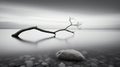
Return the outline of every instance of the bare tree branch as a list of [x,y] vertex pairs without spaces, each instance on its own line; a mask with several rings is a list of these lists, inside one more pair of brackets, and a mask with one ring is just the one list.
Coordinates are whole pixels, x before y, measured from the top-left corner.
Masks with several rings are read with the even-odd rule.
[[69,20],[70,24],[64,29],[68,29],[71,25],[72,27],[72,23],[71,19],[73,18],[69,17]]
[[32,27],[24,29],[19,30],[19,31],[12,35],[12,37],[18,37],[22,32],[34,29],[36,29],[36,30],[48,33],[55,34],[55,32],[53,32],[45,30],[38,28],[36,27],[38,26],[33,26],[35,27]]
[[12,34],[12,38],[13,37],[20,39],[19,36],[22,32],[30,30],[35,29],[42,32],[53,34],[56,36],[56,33],[60,31],[66,31],[74,34],[74,32],[67,29],[71,26],[77,26],[77,29],[81,24],[80,25],[78,21],[77,24],[73,24],[71,20],[73,19],[70,17],[69,16],[69,21],[70,23],[66,28],[57,30],[57,31],[52,32],[52,31],[45,30],[43,29],[37,28],[37,26],[32,27],[24,29],[22,29],[18,31],[14,34]]
[[29,30],[37,28],[35,27],[29,27],[31,28],[22,29],[17,32],[14,34],[12,34],[12,37],[18,37],[19,34],[23,32]]

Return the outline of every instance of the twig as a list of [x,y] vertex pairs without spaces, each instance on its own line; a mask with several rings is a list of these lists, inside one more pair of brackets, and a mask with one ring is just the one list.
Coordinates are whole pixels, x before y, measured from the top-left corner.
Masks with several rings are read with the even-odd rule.
[[68,29],[71,25],[72,27],[72,23],[71,19],[73,18],[69,17],[69,20],[70,24],[64,29]]

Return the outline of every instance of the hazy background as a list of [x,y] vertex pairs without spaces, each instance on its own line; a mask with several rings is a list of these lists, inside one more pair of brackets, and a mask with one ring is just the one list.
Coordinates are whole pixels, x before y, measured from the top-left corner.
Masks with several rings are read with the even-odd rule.
[[65,27],[68,23],[69,16],[77,19],[78,22],[79,20],[81,24],[82,22],[82,28],[102,28],[119,29],[120,27],[120,3],[119,5],[120,1],[118,0],[0,0],[0,28],[19,28],[23,28],[31,26],[35,26],[36,25],[40,27],[41,28],[61,28]]
[[[120,16],[120,1],[118,0],[0,0],[0,54],[7,54],[18,53],[31,52],[33,53],[38,51],[38,52],[46,50],[46,51],[58,49],[68,49],[70,48],[75,49],[92,48],[96,47],[95,51],[101,48],[102,48],[101,51],[104,48],[113,48],[117,46],[117,48],[119,48],[120,42]],[[57,29],[60,29],[66,27],[69,23],[68,19],[70,18],[68,17],[72,17],[76,19],[74,22],[78,21],[83,24],[81,26],[81,27],[86,30],[73,30],[75,32],[74,36],[71,37],[71,33],[70,32],[70,37],[66,37],[67,35],[69,36],[69,32],[58,32],[60,38],[55,37],[57,38],[50,39],[49,37],[53,36],[53,35],[42,32],[36,30],[32,30],[24,32],[23,32],[18,36],[25,40],[29,41],[30,43],[28,43],[24,41],[20,41],[10,36],[15,33],[20,29],[17,28],[24,28],[37,25],[39,28],[46,29],[53,31]],[[31,41],[36,43],[37,41],[37,44],[32,44]],[[91,30],[88,30],[89,28],[93,30]],[[98,29],[102,29],[103,30],[98,30]],[[73,28],[75,29],[77,27]],[[97,30],[94,30],[93,29],[95,29]],[[115,30],[110,30],[113,29]],[[44,39],[47,38],[49,39]]]

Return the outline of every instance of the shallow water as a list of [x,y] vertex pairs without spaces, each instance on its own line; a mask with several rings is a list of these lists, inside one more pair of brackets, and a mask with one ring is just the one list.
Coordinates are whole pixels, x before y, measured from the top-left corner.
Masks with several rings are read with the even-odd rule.
[[109,48],[111,47],[120,45],[120,40],[119,35],[120,37],[120,31],[118,30],[75,30],[75,34],[73,36],[67,37],[66,36],[70,35],[65,33],[60,33],[60,37],[56,38],[48,38],[54,36],[51,34],[47,34],[39,31],[33,30],[32,30],[25,32],[21,33],[20,37],[24,39],[26,41],[21,41],[16,39],[10,36],[13,34],[20,29],[0,29],[0,52],[1,56],[3,54],[11,54],[28,53],[41,52],[48,51],[52,51],[58,49],[56,50],[63,49],[69,49],[67,48],[76,49],[81,49],[85,48],[84,49],[92,48],[96,47],[94,48],[101,48],[101,47],[106,49],[105,47]]

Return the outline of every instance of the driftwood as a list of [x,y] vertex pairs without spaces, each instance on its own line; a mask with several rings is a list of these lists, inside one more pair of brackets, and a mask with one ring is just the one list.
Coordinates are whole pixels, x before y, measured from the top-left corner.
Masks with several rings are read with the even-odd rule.
[[38,26],[33,26],[35,27],[32,27],[24,29],[19,30],[19,31],[12,35],[14,37],[18,37],[22,32],[34,29],[36,29],[36,30],[48,33],[55,34],[55,32],[53,32],[45,30],[38,28],[36,27]]
[[77,26],[77,27],[81,25],[81,24],[76,23],[78,24],[72,24],[71,18],[72,19],[70,16],[69,21],[70,23],[66,28],[57,30],[58,31],[54,31],[54,32],[42,29],[41,29],[36,26],[24,29],[22,29],[18,31],[14,34],[12,34],[12,37],[16,38],[20,40],[22,40],[19,36],[22,32],[34,29],[39,31],[47,33],[54,34],[54,38],[55,37],[57,32],[62,31],[66,31],[74,34],[74,32],[67,29],[71,26]]

